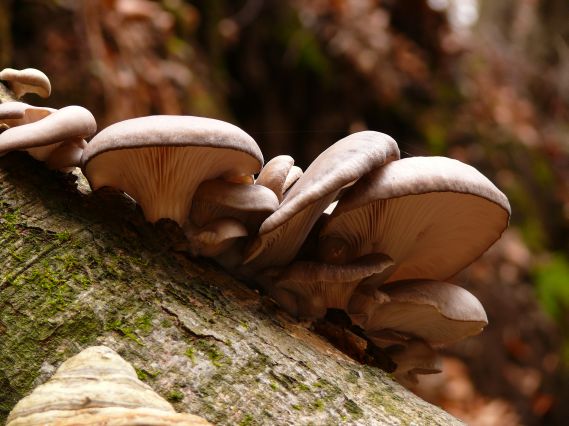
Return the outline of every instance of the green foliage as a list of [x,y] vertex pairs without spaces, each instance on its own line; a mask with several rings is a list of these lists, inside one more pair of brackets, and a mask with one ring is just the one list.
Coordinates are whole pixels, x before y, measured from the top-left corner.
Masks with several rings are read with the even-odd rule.
[[556,254],[547,262],[537,267],[533,273],[536,286],[536,291],[540,302],[546,311],[557,320],[560,320],[564,311],[569,307],[569,260],[564,256],[560,254]]

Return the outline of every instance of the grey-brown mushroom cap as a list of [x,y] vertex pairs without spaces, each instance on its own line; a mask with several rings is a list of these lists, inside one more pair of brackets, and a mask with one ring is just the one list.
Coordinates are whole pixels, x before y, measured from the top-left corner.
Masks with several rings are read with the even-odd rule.
[[105,128],[94,137],[83,152],[82,161],[82,168],[86,167],[89,162],[98,155],[109,151],[135,148],[168,146],[173,147],[195,146],[217,148],[224,148],[243,152],[255,158],[259,163],[259,169],[263,163],[263,157],[260,149],[252,137],[238,127],[226,122],[209,118],[189,116],[161,115],[142,117],[122,121]]
[[399,149],[394,139],[383,133],[372,131],[362,131],[350,135],[338,141],[319,155],[290,189],[278,210],[269,217],[261,226],[260,233],[266,233],[273,230],[313,202],[332,192],[352,183],[375,168],[399,158]]
[[370,130],[353,134],[336,142],[317,157],[286,194],[279,208],[264,221],[260,227],[258,235],[247,248],[243,262],[253,268],[260,269],[271,266],[288,264],[292,261],[315,223],[324,211],[342,189],[349,186],[370,171],[399,158],[399,151],[396,143],[390,136]]
[[445,345],[479,333],[489,323],[483,307],[478,299],[462,287],[445,282],[430,280],[406,280],[393,283],[381,288],[389,297],[389,301],[379,304],[371,316],[366,326],[366,333],[370,333],[372,337],[375,330],[389,329],[415,336],[423,339],[432,345]]
[[333,256],[340,262],[349,261],[350,256],[359,256],[374,252],[386,253],[396,261],[397,269],[389,281],[426,278],[443,280],[449,278],[481,256],[501,235],[508,225],[510,213],[510,205],[505,195],[489,180],[474,168],[458,161],[442,157],[412,157],[393,162],[367,175],[346,191],[331,215],[326,219],[319,235],[319,252],[322,260],[332,262]]
[[294,164],[294,160],[291,156],[285,155],[280,155],[273,158],[269,161],[267,163],[260,172],[255,182],[256,185],[261,185],[272,190],[278,198],[279,202],[282,201],[283,195],[286,190],[284,188],[285,183],[290,170]]
[[36,69],[30,68],[19,70],[7,68],[0,71],[0,80],[6,81],[18,98],[26,93],[33,93],[37,94],[41,97],[48,98],[51,92],[51,85],[48,77],[42,72]]
[[31,123],[10,128],[0,134],[0,154],[15,150],[24,150],[53,144],[75,138],[85,138],[96,132],[96,123],[92,114],[84,108],[79,106],[68,106],[56,111],[37,121]]
[[22,125],[37,121],[47,116],[56,111],[54,108],[33,106],[19,101],[14,101],[10,102],[5,102],[0,104],[0,123],[5,123],[9,125],[9,127]]

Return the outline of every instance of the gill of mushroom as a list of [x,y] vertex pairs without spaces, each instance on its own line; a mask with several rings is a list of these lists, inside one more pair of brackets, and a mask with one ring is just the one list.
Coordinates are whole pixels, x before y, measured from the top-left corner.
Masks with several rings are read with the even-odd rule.
[[76,426],[99,425],[116,426],[129,424],[202,426],[211,425],[205,419],[188,413],[176,413],[172,406],[138,378],[134,368],[110,348],[103,346],[94,346],[86,349],[65,361],[47,382],[39,386],[29,395],[19,401],[10,413],[7,420],[7,426]]
[[236,126],[219,120],[189,116],[149,116],[122,121],[112,125],[103,130],[92,139],[83,153],[82,160],[82,169],[93,190],[106,186],[118,189],[128,194],[141,206],[146,220],[153,223],[162,218],[168,218],[182,226],[187,222],[195,191],[202,182],[216,178],[234,182],[253,183],[252,175],[260,170],[263,163],[261,151],[252,137]]
[[305,240],[312,227],[326,208],[337,196],[342,189],[351,185],[364,175],[369,172],[399,158],[399,152],[396,142],[390,137],[382,133],[371,131],[363,131],[345,137],[328,148],[315,159],[287,193],[278,209],[263,222],[256,237],[245,253],[245,267],[251,270],[258,270],[273,266],[284,266],[292,261]]
[[10,68],[6,68],[0,71],[0,81],[2,81],[13,91],[17,98],[19,98],[28,93],[34,93],[44,98],[49,97],[51,90],[51,85],[48,77],[44,73],[39,70],[31,68],[20,70]]
[[393,266],[392,260],[385,255],[373,254],[358,259],[350,264],[336,265],[310,261],[296,261],[285,267],[275,267],[264,270],[258,278],[269,295],[286,311],[293,316],[302,319],[316,319],[325,317],[327,309],[333,308],[345,310],[355,288],[361,280],[374,274],[383,272]]
[[67,171],[79,165],[79,160],[86,145],[85,138],[95,133],[96,129],[96,122],[92,114],[85,108],[78,106],[68,106],[58,110],[34,107],[18,102],[8,102],[0,105],[0,120],[12,126],[0,134],[0,155],[17,150],[28,152],[35,159],[46,162],[50,167]]
[[319,237],[319,259],[329,263],[346,263],[354,258],[371,253],[384,253],[394,260],[397,268],[386,282],[406,279],[419,278],[444,280],[457,273],[482,255],[501,235],[508,225],[510,213],[510,205],[505,195],[489,180],[474,168],[458,161],[443,157],[414,157],[392,162],[364,177],[344,193],[333,212],[325,219]]

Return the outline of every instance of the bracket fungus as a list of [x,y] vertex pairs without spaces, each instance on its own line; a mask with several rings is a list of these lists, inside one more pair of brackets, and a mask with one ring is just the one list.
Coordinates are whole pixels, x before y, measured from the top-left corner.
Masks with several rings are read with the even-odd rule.
[[443,157],[414,157],[392,162],[372,172],[347,190],[330,216],[326,219],[319,236],[319,255],[322,261],[330,263],[345,263],[356,257],[371,253],[382,253],[391,257],[396,263],[396,269],[387,281],[394,281],[413,278],[444,280],[455,274],[475,260],[497,240],[508,225],[510,213],[510,205],[505,195],[500,191],[484,176],[474,168],[458,161]]
[[310,230],[322,213],[337,196],[342,189],[353,184],[365,174],[389,162],[399,158],[399,150],[395,141],[387,135],[372,131],[363,131],[345,137],[328,148],[315,159],[287,193],[278,209],[263,222],[256,237],[246,252],[244,263],[255,269],[261,269],[265,267],[286,265],[292,261],[306,238]]
[[134,368],[110,348],[103,346],[97,346],[88,348],[64,362],[47,382],[37,387],[31,394],[19,401],[8,416],[7,426],[76,426],[99,425],[115,426],[124,425],[164,425],[205,426],[211,424],[202,418],[188,413],[176,413],[173,407],[144,383],[138,379]]
[[86,145],[85,138],[95,133],[96,129],[96,121],[92,114],[85,108],[78,106],[68,106],[58,110],[34,107],[18,102],[11,102],[0,105],[0,121],[13,125],[0,134],[0,155],[17,150],[28,152],[32,157],[40,161],[45,161],[50,167],[65,170],[72,168],[79,165],[79,160]]
[[296,261],[286,267],[278,268],[270,268],[263,271],[262,276],[267,279],[266,290],[285,310],[293,316],[305,319],[312,319],[323,318],[328,308],[345,309],[355,288],[361,280],[374,274],[383,272],[393,266],[393,261],[385,255],[375,254],[360,258],[352,263],[344,265],[337,265],[306,261]]
[[236,126],[219,120],[188,116],[149,116],[118,122],[104,129],[91,140],[82,156],[82,168],[93,190],[106,186],[110,186],[125,192],[139,203],[147,220],[154,223],[162,218],[170,218],[183,227],[191,210],[194,193],[200,184],[207,180],[218,178],[234,182],[252,182],[252,175],[260,170],[263,163],[262,153],[253,138]]
[[7,68],[0,71],[0,80],[6,83],[7,86],[13,91],[17,98],[19,98],[28,93],[34,93],[44,98],[50,97],[51,89],[51,85],[48,77],[42,72],[36,69],[30,68],[19,70]]

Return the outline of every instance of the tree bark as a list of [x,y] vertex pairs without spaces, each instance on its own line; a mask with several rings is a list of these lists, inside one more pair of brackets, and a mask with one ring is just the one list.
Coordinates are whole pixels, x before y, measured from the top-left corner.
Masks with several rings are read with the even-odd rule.
[[23,153],[12,153],[0,159],[0,424],[16,402],[49,377],[61,362],[87,346],[103,344],[113,348],[135,367],[140,377],[180,410],[198,414],[217,424],[245,425],[264,424],[409,424],[448,425],[461,423],[445,412],[421,400],[395,382],[384,371],[360,365],[336,350],[320,337],[282,314],[273,303],[206,261],[192,260],[180,249],[181,233],[167,222],[154,226],[146,223],[136,205],[121,194],[109,191],[90,193],[83,177],[52,172]]

